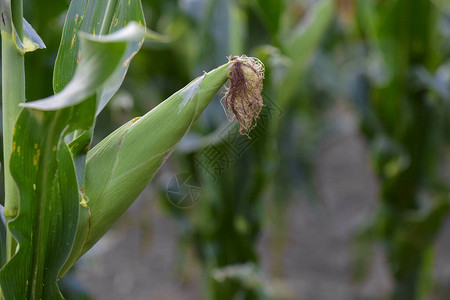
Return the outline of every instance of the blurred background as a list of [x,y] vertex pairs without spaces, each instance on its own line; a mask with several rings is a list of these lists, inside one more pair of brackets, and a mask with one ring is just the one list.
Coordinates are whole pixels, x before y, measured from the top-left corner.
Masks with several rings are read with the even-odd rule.
[[[97,121],[95,136],[97,142],[128,120],[145,113],[195,78],[227,61],[227,56],[244,54],[258,58],[265,64],[264,97],[265,106],[250,139],[239,134],[239,128],[227,120],[218,95],[140,197],[107,235],[81,259],[72,272],[60,282],[67,299],[129,299],[232,300],[277,299],[309,300],[386,299],[412,300],[419,299],[450,300],[450,201],[449,196],[450,166],[450,4],[447,0],[142,0],[148,27],[171,38],[171,43],[164,45],[145,44],[132,63],[123,86]],[[52,94],[51,82],[53,66],[69,0],[24,0],[24,14],[48,47],[26,56],[27,100],[35,100]]]

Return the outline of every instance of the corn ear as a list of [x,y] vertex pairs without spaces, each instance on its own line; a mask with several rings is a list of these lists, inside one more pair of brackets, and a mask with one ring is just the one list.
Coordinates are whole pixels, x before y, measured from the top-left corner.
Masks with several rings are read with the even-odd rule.
[[233,62],[230,62],[214,70],[201,76],[173,95],[142,117],[130,121],[111,134],[87,153],[85,185],[82,189],[83,199],[78,225],[77,234],[72,252],[60,275],[61,276],[70,268],[77,259],[97,242],[126,210],[139,195],[203,111],[226,81]]

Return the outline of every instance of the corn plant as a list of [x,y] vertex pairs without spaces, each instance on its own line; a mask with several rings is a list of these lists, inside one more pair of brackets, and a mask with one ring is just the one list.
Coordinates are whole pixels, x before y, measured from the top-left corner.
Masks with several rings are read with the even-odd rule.
[[[229,77],[239,79],[230,89],[232,96],[229,100],[231,112],[245,131],[257,115],[262,84],[256,85],[263,75],[249,57],[235,57],[220,67],[196,79],[143,116],[129,121],[92,148],[91,143],[96,118],[120,86],[132,59],[140,49],[145,38],[162,43],[164,38],[146,29],[141,3],[137,0],[117,0],[103,1],[73,0],[68,10],[53,75],[54,95],[40,100],[26,102],[24,56],[29,52],[46,46],[23,16],[22,0],[2,0],[0,4],[2,45],[2,97],[5,186],[4,216],[6,221],[1,223],[2,267],[0,271],[1,292],[4,299],[63,299],[57,281],[72,267],[76,260],[95,244],[137,197]],[[253,107],[251,115],[246,113]]]
[[445,39],[439,25],[445,17],[443,2],[422,0],[407,1],[401,0],[383,1],[359,0],[348,6],[351,17],[346,25],[335,26],[333,34],[339,34],[331,48],[333,61],[326,69],[319,70],[328,83],[330,98],[353,98],[361,123],[361,130],[370,146],[372,167],[380,182],[380,199],[378,211],[369,226],[361,230],[356,242],[358,248],[355,273],[362,274],[366,272],[364,260],[371,260],[370,244],[377,240],[381,242],[384,248],[393,283],[390,299],[426,299],[430,291],[434,246],[435,240],[449,212],[448,186],[436,169],[447,140],[446,125],[448,121],[448,96],[436,89],[437,84],[430,74],[434,74],[448,61],[449,53],[445,48]]
[[[251,140],[233,138],[238,129],[227,127],[227,132],[220,126],[210,133],[210,139],[194,139],[184,150],[185,157],[177,161],[178,170],[186,171],[199,181],[204,190],[195,207],[186,211],[173,207],[171,211],[180,221],[184,235],[181,241],[188,241],[194,246],[203,270],[205,299],[265,299],[274,297],[269,284],[259,284],[264,281],[257,277],[258,272],[239,272],[251,265],[253,270],[259,270],[259,259],[256,246],[264,226],[267,215],[267,203],[277,206],[279,218],[274,222],[281,233],[284,229],[286,200],[290,197],[288,181],[300,181],[297,176],[287,177],[286,166],[298,165],[298,161],[290,158],[299,137],[289,134],[294,112],[288,113],[294,107],[297,111],[302,104],[298,91],[307,68],[334,14],[334,2],[326,0],[317,2],[309,8],[307,20],[292,20],[292,24],[284,26],[281,19],[292,19],[289,1],[262,1],[247,5],[239,1],[215,1],[222,4],[219,19],[228,19],[228,48],[231,53],[251,52],[263,60],[267,71],[264,86],[266,102]],[[262,24],[249,17],[253,11],[259,14],[269,34],[260,28],[261,33],[250,34],[250,29]],[[210,4],[205,15],[207,26],[214,27],[208,15],[217,15],[219,10]],[[282,241],[278,239],[273,243],[280,254]],[[312,119],[316,116],[306,109],[303,113]],[[228,276],[213,276],[227,269]],[[246,44],[257,44],[256,48],[249,48]],[[264,44],[269,40],[276,46]],[[222,163],[213,158],[222,157]],[[273,198],[266,202],[268,194]],[[208,131],[205,125],[201,130]],[[280,112],[284,113],[281,121]]]
[[367,104],[370,108],[363,118],[365,132],[372,146],[374,168],[381,181],[381,202],[375,231],[384,242],[391,272],[395,285],[390,299],[425,299],[430,287],[430,266],[432,262],[434,241],[442,223],[448,215],[449,205],[446,185],[436,183],[440,181],[436,173],[437,155],[445,139],[440,126],[443,116],[440,111],[444,105],[438,101],[432,91],[418,80],[418,69],[434,73],[445,58],[440,47],[438,23],[442,15],[436,3],[424,0],[405,1],[399,0],[382,3],[366,0],[360,0],[357,7],[360,25],[370,47],[369,56],[376,57],[381,77],[370,76]]

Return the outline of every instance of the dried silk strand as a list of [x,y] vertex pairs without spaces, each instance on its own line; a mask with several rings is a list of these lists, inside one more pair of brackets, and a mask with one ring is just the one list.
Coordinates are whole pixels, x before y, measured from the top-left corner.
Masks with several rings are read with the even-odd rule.
[[230,121],[236,120],[240,125],[240,133],[249,137],[249,132],[256,127],[258,118],[262,108],[264,106],[261,94],[263,86],[264,72],[264,65],[258,59],[244,56],[235,56],[229,57],[229,61],[233,63],[228,76],[230,81],[230,85],[225,95],[222,99],[222,104],[227,116]]

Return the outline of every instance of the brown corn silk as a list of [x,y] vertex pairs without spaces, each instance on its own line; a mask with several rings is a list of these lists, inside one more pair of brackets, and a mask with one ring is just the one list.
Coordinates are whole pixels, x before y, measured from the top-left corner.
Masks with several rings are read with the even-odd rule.
[[263,86],[264,72],[264,65],[258,59],[244,56],[235,56],[229,57],[229,61],[233,63],[228,76],[230,81],[230,85],[225,95],[221,101],[227,116],[230,121],[236,120],[240,125],[240,133],[249,137],[249,132],[256,127],[258,118],[262,108],[264,106],[261,94]]

